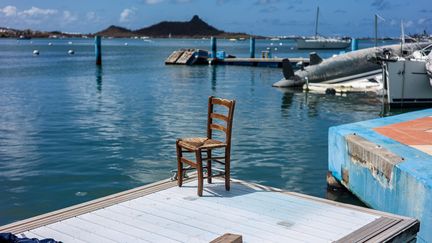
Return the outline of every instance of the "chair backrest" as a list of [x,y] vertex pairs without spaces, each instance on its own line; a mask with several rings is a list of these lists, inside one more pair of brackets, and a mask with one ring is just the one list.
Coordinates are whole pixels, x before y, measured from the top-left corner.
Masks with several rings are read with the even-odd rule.
[[[225,142],[229,147],[231,143],[231,135],[232,131],[233,119],[235,104],[235,100],[230,100],[218,98],[211,96],[210,95],[208,105],[208,112],[207,133],[207,137],[212,139],[213,130],[217,130],[225,133]],[[215,110],[215,106],[223,106],[227,108],[226,114],[216,113]],[[216,120],[223,121],[226,126],[213,122]]]

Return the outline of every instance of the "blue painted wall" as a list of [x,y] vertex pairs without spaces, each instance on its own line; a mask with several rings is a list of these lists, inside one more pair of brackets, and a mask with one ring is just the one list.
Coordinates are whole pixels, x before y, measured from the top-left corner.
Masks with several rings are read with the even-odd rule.
[[[432,242],[432,156],[411,147],[402,144],[387,137],[381,135],[372,130],[374,128],[407,121],[428,116],[432,116],[432,109],[429,109],[400,115],[333,127],[329,128],[329,170],[337,180],[342,181],[342,169],[349,171],[349,182],[347,187],[365,203],[375,209],[397,214],[416,218],[420,220],[420,231],[418,235],[418,242]],[[389,181],[381,175],[375,174],[369,169],[358,163],[352,161],[348,154],[345,136],[354,133],[370,141],[383,147],[404,158],[404,161],[393,168],[391,180]]]

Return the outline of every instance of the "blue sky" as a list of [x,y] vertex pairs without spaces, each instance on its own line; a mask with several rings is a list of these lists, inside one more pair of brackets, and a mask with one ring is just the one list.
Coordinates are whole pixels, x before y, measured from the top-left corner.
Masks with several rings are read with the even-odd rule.
[[243,32],[260,35],[312,35],[314,31],[314,24],[316,7],[320,6],[320,19],[319,32],[323,35],[347,35],[355,37],[373,36],[373,17],[375,13],[379,14],[382,18],[379,23],[379,36],[400,36],[400,20],[405,20],[405,33],[416,33],[425,30],[432,33],[432,0],[317,0],[313,1],[303,0],[17,0],[0,0],[0,27],[27,28],[42,30],[56,30],[86,33],[98,31],[112,25],[117,25],[133,29],[144,27],[163,20],[188,21],[195,13],[210,24],[222,30],[234,32]]

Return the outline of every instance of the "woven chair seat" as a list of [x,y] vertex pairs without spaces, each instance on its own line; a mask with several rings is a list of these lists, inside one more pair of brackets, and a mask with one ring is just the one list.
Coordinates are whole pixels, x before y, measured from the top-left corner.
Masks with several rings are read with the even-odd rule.
[[225,147],[226,145],[227,144],[217,140],[200,137],[195,137],[197,138],[184,138],[180,139],[179,144],[180,146],[190,150],[204,149],[208,149]]

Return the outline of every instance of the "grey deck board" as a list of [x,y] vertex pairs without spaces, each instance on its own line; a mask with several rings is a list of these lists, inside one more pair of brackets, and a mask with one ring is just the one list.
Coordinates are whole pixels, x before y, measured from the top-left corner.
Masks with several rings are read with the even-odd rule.
[[[317,242],[323,239],[323,235],[317,237],[309,233],[308,229],[299,227],[295,229],[291,229],[281,224],[274,223],[274,218],[267,218],[266,216],[248,211],[244,211],[241,209],[237,209],[223,205],[209,202],[203,202],[199,200],[191,202],[180,198],[172,198],[169,200],[162,196],[158,198],[154,197],[144,199],[156,201],[160,204],[165,204],[169,207],[177,207],[185,213],[198,216],[203,213],[200,211],[205,211],[205,217],[212,223],[235,227],[240,221],[247,230],[261,236],[268,237],[272,235],[281,235],[286,237],[290,237],[293,241],[297,240],[301,242],[307,239]],[[146,202],[140,198],[136,203],[141,203]],[[238,233],[241,234],[241,229],[237,226]]]
[[52,229],[48,227],[42,227],[40,228],[34,229],[29,232],[25,232],[25,234],[30,233],[31,233],[41,236],[36,238],[39,238],[37,239],[49,238],[53,238],[57,240],[57,241],[68,242],[77,242],[77,243],[81,242],[85,242],[87,241],[82,241],[68,234],[63,233],[56,230]]
[[[219,212],[219,217],[208,213],[209,210],[201,210],[197,208],[194,210],[189,210],[186,208],[168,204],[158,203],[157,206],[152,208],[154,212],[163,211],[163,215],[174,217],[177,222],[181,224],[184,224],[204,230],[207,229],[212,229],[214,233],[219,234],[216,232],[227,232],[234,231],[235,234],[240,234],[244,235],[246,232],[245,240],[249,239],[255,241],[266,241],[279,242],[279,234],[272,234],[265,230],[259,227],[250,227],[246,221],[233,221],[228,219],[232,216],[224,212]],[[128,205],[131,207],[144,210],[149,208],[147,203],[152,201],[144,199],[142,200],[135,200]]]
[[[9,231],[28,235],[39,238],[52,238],[66,242],[208,242],[228,232],[242,235],[244,242],[331,242],[343,239],[356,239],[360,240],[375,237],[386,239],[395,232],[381,227],[379,218],[395,219],[396,216],[310,197],[294,193],[278,192],[274,189],[258,185],[241,182],[232,182],[231,191],[225,191],[223,181],[217,180],[212,184],[205,184],[203,197],[196,196],[196,180],[190,180],[181,189],[172,182],[165,181],[92,201],[13,224],[0,227]],[[416,222],[400,218],[405,224],[397,224],[399,231]]]
[[171,227],[167,224],[161,224],[161,222],[155,220],[155,216],[151,217],[151,215],[142,215],[139,217],[133,217],[124,215],[128,213],[121,209],[117,212],[114,206],[103,210],[98,210],[95,214],[110,218],[115,218],[127,225],[131,225],[141,229],[145,231],[149,231],[163,236],[169,239],[174,239],[180,241],[184,241],[183,242],[192,240],[192,237],[183,232],[178,230],[178,228]]
[[[52,230],[54,230],[63,234],[70,236],[75,239],[73,240],[76,242],[99,242],[108,241],[110,240],[102,236],[95,234],[89,230],[83,230],[72,225],[64,221],[62,221],[39,228],[40,229],[44,229],[44,228]],[[66,241],[60,238],[58,240]]]
[[161,211],[156,212],[148,210],[141,210],[138,208],[133,208],[126,205],[118,205],[118,207],[113,207],[109,209],[116,210],[120,213],[124,213],[131,217],[136,217],[133,215],[139,215],[142,217],[148,217],[152,218],[151,224],[154,224],[162,226],[165,228],[178,231],[187,234],[193,237],[190,238],[203,241],[204,240],[212,237],[216,238],[218,235],[217,231],[214,231],[201,228],[202,225],[192,225],[187,222],[183,222],[182,219],[171,214]]

